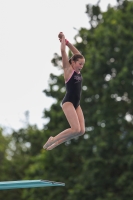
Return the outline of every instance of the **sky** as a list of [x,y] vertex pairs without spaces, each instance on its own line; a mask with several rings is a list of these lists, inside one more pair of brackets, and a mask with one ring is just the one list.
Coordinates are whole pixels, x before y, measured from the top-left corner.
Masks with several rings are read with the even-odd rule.
[[[40,130],[47,121],[43,118],[43,113],[44,109],[49,109],[54,100],[44,95],[43,90],[48,88],[49,75],[52,73],[59,74],[58,70],[52,65],[51,60],[55,52],[60,55],[60,43],[58,39],[58,34],[61,30],[70,42],[74,44],[74,36],[77,34],[81,27],[89,28],[89,20],[87,14],[85,13],[87,4],[91,4],[95,5],[99,0],[84,0],[80,1],[74,0],[8,0],[0,0],[0,126],[6,128],[6,132],[10,132],[10,129],[18,130],[26,125],[26,119],[25,115],[26,111],[29,111],[29,123],[32,125],[36,124]],[[116,0],[101,0],[100,5],[102,11],[106,11],[107,5],[116,5]]]

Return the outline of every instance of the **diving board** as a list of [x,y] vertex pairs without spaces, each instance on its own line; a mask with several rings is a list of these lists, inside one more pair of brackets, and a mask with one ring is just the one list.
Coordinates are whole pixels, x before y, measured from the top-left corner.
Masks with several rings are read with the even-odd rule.
[[32,188],[41,187],[56,186],[65,186],[65,183],[51,181],[45,180],[22,180],[20,181],[8,181],[0,182],[0,190],[14,189],[23,188]]

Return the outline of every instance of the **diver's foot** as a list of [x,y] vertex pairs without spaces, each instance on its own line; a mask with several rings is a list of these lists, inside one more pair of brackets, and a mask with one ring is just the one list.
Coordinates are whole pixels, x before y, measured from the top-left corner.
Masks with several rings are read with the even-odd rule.
[[46,149],[54,143],[54,137],[51,136],[48,140],[43,147],[45,149]]
[[45,150],[51,150],[55,148],[57,145],[58,147],[58,142],[56,142],[54,143]]

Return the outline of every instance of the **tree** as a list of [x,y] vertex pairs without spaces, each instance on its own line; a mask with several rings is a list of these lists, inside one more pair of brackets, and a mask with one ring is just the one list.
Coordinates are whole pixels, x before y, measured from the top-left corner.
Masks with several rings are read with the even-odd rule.
[[[11,135],[7,137],[0,135],[1,141],[3,145],[1,145],[0,152],[1,157],[4,157],[2,158],[0,167],[2,176],[1,177],[1,181],[10,181],[23,180],[27,180],[26,172],[29,167],[32,171],[32,163],[34,163],[34,157],[39,154],[41,153],[42,148],[45,137],[44,132],[43,130],[39,130],[36,125],[32,126],[29,125],[25,128],[23,128],[17,131],[13,131]],[[6,196],[6,200],[8,200],[17,199],[21,197],[24,191],[24,189],[14,189],[16,190],[11,190],[1,191],[0,195],[0,199],[2,199]],[[35,179],[32,177],[30,177],[30,180]]]
[[8,155],[7,152],[7,148],[10,141],[10,138],[8,136],[4,136],[3,131],[2,127],[1,129],[0,127],[0,143],[1,141],[0,150],[0,170],[1,174],[0,179],[1,181],[5,179],[6,175],[5,177],[5,173],[3,173],[6,169],[8,163],[7,156]]
[[[82,39],[82,43],[76,43],[77,48],[81,50],[86,59],[86,64],[82,73],[84,78],[82,98],[81,104],[82,106],[86,121],[86,133],[84,137],[86,140],[81,139],[76,141],[72,141],[72,145],[69,145],[69,150],[62,145],[52,152],[49,152],[49,157],[51,156],[52,165],[57,166],[59,171],[54,172],[60,178],[60,172],[63,168],[65,173],[62,178],[67,184],[66,188],[67,191],[61,192],[62,195],[60,199],[94,199],[98,200],[103,199],[109,200],[110,199],[131,199],[132,193],[132,180],[133,174],[131,169],[133,164],[132,160],[133,146],[133,105],[132,98],[133,94],[132,85],[133,69],[132,71],[133,43],[133,37],[132,33],[133,23],[132,17],[133,3],[126,1],[119,1],[117,6],[108,8],[106,12],[102,13],[98,5],[96,6],[87,5],[87,13],[90,18],[91,29],[81,29],[75,38],[79,37]],[[63,88],[63,77],[51,75],[53,82],[50,86],[50,90],[44,92],[49,96],[56,98],[57,102],[53,104],[50,111],[45,111],[45,116],[50,118],[50,122],[47,126],[50,131],[52,131],[52,135],[56,134],[68,125],[66,121],[62,120],[63,115],[61,114],[60,107],[60,102],[64,94],[62,94]],[[56,57],[52,60],[55,61],[54,65],[60,64],[60,57],[56,55]],[[54,91],[54,86],[58,84],[58,91]],[[51,172],[53,167],[48,166],[46,169]],[[60,156],[60,162],[57,162],[59,154]],[[65,160],[65,164],[61,162]],[[48,199],[52,199],[50,195]],[[55,127],[58,123],[58,128]],[[67,172],[69,169],[69,175]]]

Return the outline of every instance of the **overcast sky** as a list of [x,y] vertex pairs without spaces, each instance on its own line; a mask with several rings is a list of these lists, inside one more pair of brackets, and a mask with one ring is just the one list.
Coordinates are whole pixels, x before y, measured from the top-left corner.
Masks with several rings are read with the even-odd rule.
[[[42,128],[45,122],[42,118],[44,109],[49,108],[53,101],[53,100],[45,96],[42,91],[48,88],[49,73],[58,73],[51,63],[54,53],[60,53],[60,44],[57,36],[60,31],[64,32],[69,41],[74,42],[74,37],[77,33],[74,27],[78,30],[82,27],[89,28],[88,18],[85,12],[87,4],[92,3],[92,0],[84,0],[80,1],[74,0],[0,0],[0,73],[0,126],[5,126],[9,128],[18,129],[24,126],[25,117],[24,113],[28,110],[30,114],[29,120],[30,124],[36,124],[38,128]],[[115,5],[117,0],[101,0],[100,6],[104,12],[108,4]],[[93,4],[96,4],[98,0],[93,0]]]

